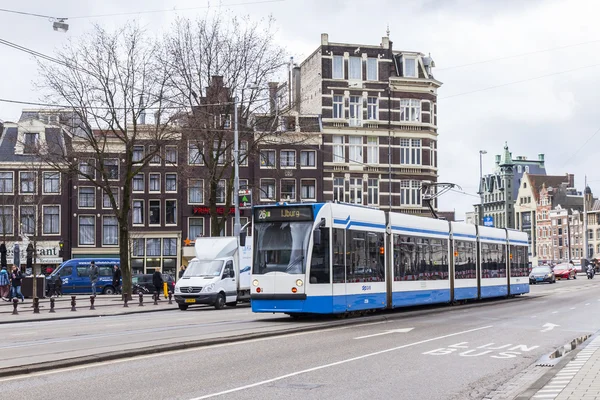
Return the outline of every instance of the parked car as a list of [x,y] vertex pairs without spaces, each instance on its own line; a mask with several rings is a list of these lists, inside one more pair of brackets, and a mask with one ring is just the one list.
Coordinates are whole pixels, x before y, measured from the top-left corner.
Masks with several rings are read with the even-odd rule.
[[529,277],[530,284],[535,284],[541,282],[555,283],[556,279],[555,275],[551,268],[547,266],[538,266],[533,269]]
[[[152,279],[152,274],[140,274],[132,276],[132,290],[133,294],[143,293],[144,294],[153,294],[155,290]],[[168,290],[174,293],[175,285],[175,280],[172,275],[166,274],[162,274],[163,282],[167,282],[168,286]]]
[[577,271],[573,265],[574,264],[566,263],[562,263],[555,266],[554,265],[553,271],[555,275],[556,279],[567,279],[567,280],[572,278],[575,279],[577,278]]

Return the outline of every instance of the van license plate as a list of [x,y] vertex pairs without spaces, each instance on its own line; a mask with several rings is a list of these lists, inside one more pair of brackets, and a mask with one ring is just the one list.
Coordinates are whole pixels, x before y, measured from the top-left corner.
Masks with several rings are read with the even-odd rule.
[[196,299],[185,299],[185,303],[195,303],[196,301]]

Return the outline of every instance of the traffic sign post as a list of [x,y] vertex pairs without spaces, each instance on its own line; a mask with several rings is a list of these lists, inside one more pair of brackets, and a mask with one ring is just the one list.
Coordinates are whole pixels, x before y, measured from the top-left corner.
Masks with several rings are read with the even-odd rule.
[[239,209],[251,209],[252,207],[252,194],[250,190],[240,190],[238,195],[238,199]]
[[489,227],[494,227],[494,221],[493,216],[484,216],[483,221],[483,225]]

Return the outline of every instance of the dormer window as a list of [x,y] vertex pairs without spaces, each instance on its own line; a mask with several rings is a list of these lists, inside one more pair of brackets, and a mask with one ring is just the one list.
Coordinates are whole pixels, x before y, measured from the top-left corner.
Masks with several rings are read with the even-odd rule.
[[26,132],[24,135],[24,143],[23,152],[27,154],[31,154],[35,153],[38,147],[39,143],[39,133],[34,133]]
[[417,76],[416,59],[414,58],[409,58],[405,56],[403,61],[403,70],[404,68],[403,75],[405,77],[412,77],[416,78]]

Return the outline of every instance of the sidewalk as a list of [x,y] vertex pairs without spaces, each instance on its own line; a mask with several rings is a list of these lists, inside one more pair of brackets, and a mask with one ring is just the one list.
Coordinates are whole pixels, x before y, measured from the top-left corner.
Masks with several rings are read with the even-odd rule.
[[169,306],[168,300],[161,297],[156,306],[151,296],[145,295],[143,301],[143,306],[139,306],[139,296],[134,296],[133,300],[128,302],[128,306],[126,309],[120,295],[98,295],[95,299],[94,304],[95,310],[90,310],[90,295],[76,295],[76,311],[71,311],[71,295],[65,295],[55,299],[55,313],[50,313],[50,298],[40,299],[40,314],[33,314],[33,303],[32,299],[26,299],[23,303],[19,301],[17,309],[19,315],[12,315],[13,305],[14,304],[0,300],[0,324],[20,322],[47,321],[54,320],[131,314],[175,310],[179,308],[174,300]]
[[600,336],[594,339],[567,364],[543,387],[534,394],[532,399],[580,400],[581,399],[600,399],[600,350]]

